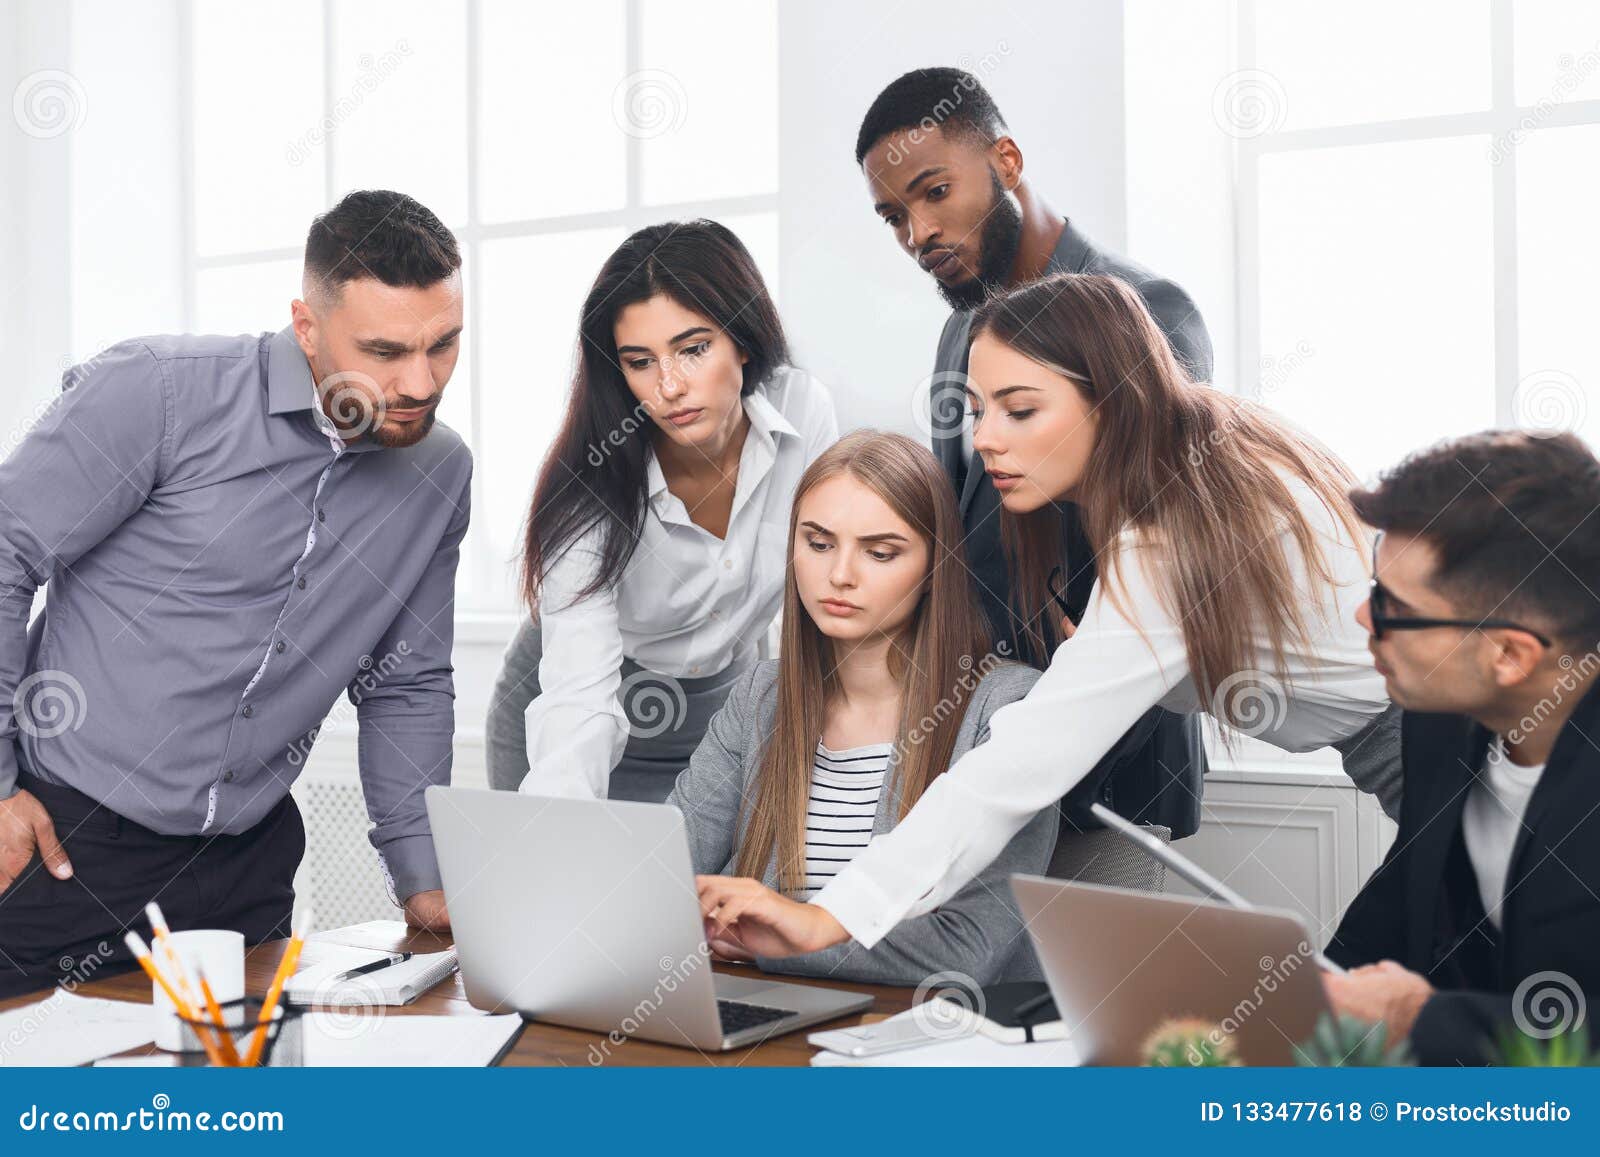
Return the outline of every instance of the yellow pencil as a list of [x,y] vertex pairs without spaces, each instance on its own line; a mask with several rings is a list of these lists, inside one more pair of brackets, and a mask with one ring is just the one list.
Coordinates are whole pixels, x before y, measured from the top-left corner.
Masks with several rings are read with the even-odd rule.
[[[183,1000],[156,966],[146,943],[136,932],[129,931],[125,937],[125,942],[141,967],[172,1003],[176,1011],[187,1023],[199,1019],[187,1002]],[[213,1064],[220,1066],[224,1064],[222,1056],[206,1034],[197,1030],[196,1035]]]
[[287,980],[294,973],[313,915],[308,907],[296,923],[289,943],[279,964],[265,998],[244,1061],[246,1068],[258,1065],[264,1048],[271,1020]]
[[162,950],[168,966],[172,971],[174,980],[178,989],[190,1004],[196,1003],[195,996],[188,982],[187,971],[170,938],[170,930],[158,902],[152,901],[146,905],[146,914],[153,931],[154,946]]
[[209,1017],[218,1028],[218,1039],[223,1057],[228,1065],[236,1067],[242,1063],[234,1044],[232,1032],[228,1028],[221,1009],[207,980],[202,969],[197,967],[197,979],[205,1000]]

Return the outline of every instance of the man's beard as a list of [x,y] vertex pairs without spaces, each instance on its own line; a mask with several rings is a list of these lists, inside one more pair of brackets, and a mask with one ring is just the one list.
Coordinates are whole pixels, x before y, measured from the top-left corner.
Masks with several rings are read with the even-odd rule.
[[[356,442],[367,441],[384,448],[402,448],[417,444],[426,437],[434,425],[441,396],[438,391],[429,399],[400,395],[392,404],[381,397],[378,386],[371,376],[359,371],[338,371],[327,366],[322,356],[307,359],[314,377],[317,402],[325,419],[344,440]],[[408,425],[388,422],[386,415],[389,409],[417,409],[424,405],[429,407],[425,417]]]
[[404,426],[387,422],[380,423],[365,434],[365,438],[384,448],[402,448],[417,444],[424,439],[431,430],[435,422],[437,413],[437,404],[420,421]]
[[992,196],[990,205],[986,210],[979,240],[979,267],[976,276],[958,284],[951,285],[936,279],[935,284],[940,294],[954,310],[970,310],[981,304],[993,291],[1005,288],[1021,242],[1022,220],[1020,210],[1008,195],[994,170],[990,168]]

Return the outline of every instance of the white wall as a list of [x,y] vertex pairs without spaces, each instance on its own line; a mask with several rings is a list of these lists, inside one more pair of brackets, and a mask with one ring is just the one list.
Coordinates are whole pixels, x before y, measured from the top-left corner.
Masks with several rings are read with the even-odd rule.
[[780,8],[780,266],[783,315],[801,361],[833,388],[842,429],[871,425],[917,434],[911,400],[931,371],[936,340],[948,312],[929,278],[897,247],[874,213],[853,154],[857,130],[870,102],[889,81],[914,67],[957,66],[977,74],[995,99],[1024,152],[1027,175],[1056,207],[1109,248],[1124,247],[1126,223],[1121,5],[1100,0],[991,5],[961,0],[929,0],[910,6],[888,0],[821,0],[785,3]]

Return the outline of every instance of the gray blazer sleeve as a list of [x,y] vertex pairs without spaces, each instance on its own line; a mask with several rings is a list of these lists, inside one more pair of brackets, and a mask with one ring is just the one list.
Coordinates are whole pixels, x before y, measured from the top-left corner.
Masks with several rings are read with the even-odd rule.
[[720,874],[732,859],[737,846],[745,779],[744,767],[753,734],[760,734],[760,721],[752,718],[752,713],[762,709],[765,692],[776,680],[777,660],[754,663],[747,675],[738,679],[708,725],[707,730],[665,802],[683,813],[693,869],[698,874]]
[[496,790],[516,791],[529,771],[525,715],[527,707],[539,693],[538,672],[542,651],[542,637],[538,623],[523,620],[507,649],[492,692],[486,723],[486,759],[489,785]]
[[[1054,806],[1037,814],[1006,846],[992,864],[937,911],[903,922],[870,951],[854,941],[802,956],[756,961],[766,971],[884,984],[915,985],[940,972],[960,972],[981,985],[996,983],[1026,940],[1024,925],[1008,884],[1012,873],[1044,874],[1056,841],[1058,818]],[[1041,673],[1019,664],[1007,664],[983,678],[966,715],[954,757],[987,740],[989,719],[1000,707],[1023,697]]]

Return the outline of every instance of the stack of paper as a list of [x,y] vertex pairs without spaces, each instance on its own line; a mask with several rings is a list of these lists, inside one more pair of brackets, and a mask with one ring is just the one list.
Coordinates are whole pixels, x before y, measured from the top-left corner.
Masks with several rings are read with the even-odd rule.
[[338,1013],[309,1013],[305,1020],[304,1062],[305,1066],[367,1067],[481,1067],[491,1065],[512,1045],[524,1022],[518,1014],[472,1016],[397,1015],[371,1019],[353,1028],[342,1021]]
[[74,1066],[153,1042],[156,1034],[157,1013],[150,1004],[81,997],[61,988],[50,997],[37,1003],[0,1014],[0,1066]]

